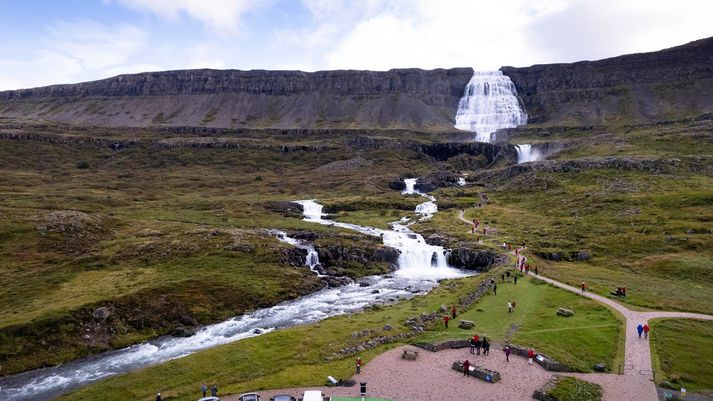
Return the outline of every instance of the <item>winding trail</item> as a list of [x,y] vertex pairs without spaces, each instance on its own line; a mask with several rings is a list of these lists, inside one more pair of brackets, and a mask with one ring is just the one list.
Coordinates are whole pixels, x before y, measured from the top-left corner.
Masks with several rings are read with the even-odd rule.
[[[668,311],[634,311],[611,299],[591,292],[582,292],[580,289],[541,275],[536,275],[531,271],[529,275],[566,290],[594,300],[607,306],[617,311],[624,317],[626,322],[625,341],[625,361],[622,373],[638,380],[643,376],[648,378],[654,374],[652,367],[650,344],[647,339],[639,338],[637,330],[638,325],[648,323],[650,319],[671,318],[681,318],[707,320],[713,320],[713,315],[695,313]],[[648,385],[645,390],[644,400],[657,400],[655,385]],[[464,218],[464,211],[459,211],[458,220],[472,226],[472,222]],[[525,248],[519,248],[517,253],[521,254]],[[515,251],[510,252],[515,256]]]

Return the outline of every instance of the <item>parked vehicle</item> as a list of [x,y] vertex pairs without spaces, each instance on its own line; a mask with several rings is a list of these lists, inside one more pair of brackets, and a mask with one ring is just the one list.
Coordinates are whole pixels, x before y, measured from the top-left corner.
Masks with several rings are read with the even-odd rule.
[[323,401],[323,396],[321,391],[317,390],[307,390],[309,391],[305,391],[303,396],[302,401]]
[[296,401],[298,400],[294,397],[289,395],[277,395],[271,398],[270,397],[270,401]]
[[199,401],[219,401],[221,400],[217,397],[211,396],[209,397],[205,397],[198,400]]
[[260,401],[260,395],[257,393],[246,393],[239,396],[239,401]]

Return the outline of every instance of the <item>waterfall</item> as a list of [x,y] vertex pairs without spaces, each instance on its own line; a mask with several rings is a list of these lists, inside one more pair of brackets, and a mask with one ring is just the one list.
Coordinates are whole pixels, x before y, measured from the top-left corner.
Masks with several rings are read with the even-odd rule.
[[[335,221],[322,218],[322,205],[317,204],[314,200],[302,200],[296,202],[303,206],[305,221],[353,230],[363,234],[380,237],[385,245],[399,250],[400,254],[397,262],[398,268],[394,273],[395,276],[414,279],[433,280],[444,278],[452,278],[468,276],[467,272],[450,267],[447,262],[444,248],[427,244],[422,236],[410,230],[407,225],[400,222],[392,223],[392,230],[386,230]],[[434,213],[438,210],[431,195],[421,194],[433,200],[419,205],[423,211],[430,210]],[[409,179],[409,182],[415,183],[416,179]],[[414,185],[406,184],[412,189]],[[427,204],[432,204],[432,206],[422,206]],[[424,215],[425,219],[431,215]]]
[[529,144],[522,144],[518,145],[514,145],[517,151],[518,157],[518,164],[527,162],[536,161],[542,160],[542,155],[540,151],[533,147]]
[[464,177],[459,177],[457,180],[457,184],[460,186],[464,186],[466,185],[466,181]]
[[527,123],[527,114],[521,106],[517,96],[516,88],[510,78],[500,71],[480,72],[476,71],[464,90],[464,96],[460,99],[455,119],[457,129],[476,132],[475,140],[479,142],[491,142],[493,133],[497,130],[503,128],[512,128]]
[[[307,254],[305,260],[305,265],[309,267],[311,271],[315,273],[319,277],[325,277],[317,271],[316,268],[320,263],[318,253],[312,244],[307,242],[290,237],[285,232],[278,230],[269,230],[270,233],[274,235],[279,240],[301,249],[307,250]],[[320,213],[321,215],[321,208]]]
[[412,194],[419,193],[419,192],[415,190],[415,186],[417,179],[415,178],[410,178],[408,179],[404,179],[405,186],[405,190],[401,193],[404,194]]

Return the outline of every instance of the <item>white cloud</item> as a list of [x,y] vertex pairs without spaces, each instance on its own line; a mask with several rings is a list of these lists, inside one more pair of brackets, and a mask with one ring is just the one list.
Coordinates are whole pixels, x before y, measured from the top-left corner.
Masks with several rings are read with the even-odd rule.
[[0,46],[0,52],[5,55],[0,61],[0,75],[4,79],[0,83],[0,89],[13,89],[63,83],[77,82],[108,77],[118,71],[127,72],[139,67],[146,68],[150,66],[145,63],[133,63],[129,60],[147,45],[144,31],[129,25],[104,26],[92,21],[70,23],[60,22],[46,28],[46,37],[31,46]]
[[267,0],[140,0],[116,0],[121,4],[130,8],[149,12],[163,18],[178,20],[181,15],[186,15],[191,18],[202,21],[208,29],[216,33],[235,33],[241,30],[241,18],[246,13],[267,4]]

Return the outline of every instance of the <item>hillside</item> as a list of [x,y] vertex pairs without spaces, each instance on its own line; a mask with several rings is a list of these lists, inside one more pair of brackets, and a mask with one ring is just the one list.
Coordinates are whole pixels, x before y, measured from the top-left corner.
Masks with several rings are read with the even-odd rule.
[[295,71],[184,70],[123,75],[93,82],[0,92],[0,116],[86,125],[117,127],[178,126],[199,126],[229,128],[354,128],[452,130],[456,108],[465,86],[474,72],[469,68],[429,70],[405,69],[382,72],[362,71],[324,71],[311,73]]
[[713,37],[680,46],[655,52],[628,55],[595,61],[585,61],[568,64],[536,65],[524,68],[503,67],[502,71],[512,79],[527,110],[529,123],[552,125],[590,125],[639,123],[691,117],[713,111]]

